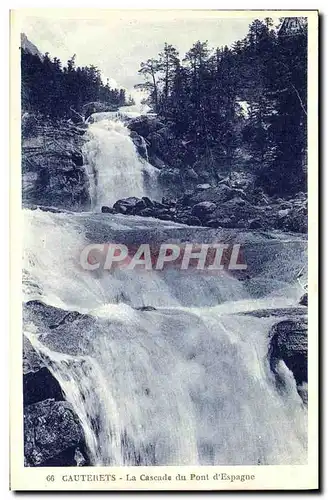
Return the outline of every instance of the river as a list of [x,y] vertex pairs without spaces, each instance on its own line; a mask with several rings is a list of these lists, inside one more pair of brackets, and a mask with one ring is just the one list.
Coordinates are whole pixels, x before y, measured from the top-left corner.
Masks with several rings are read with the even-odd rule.
[[[215,230],[195,228],[156,219],[98,213],[102,205],[108,205],[125,196],[148,196],[155,199],[159,194],[156,169],[139,157],[124,122],[108,115],[90,122],[84,153],[90,184],[92,211],[55,213],[38,210],[24,210],[24,301],[38,300],[66,311],[77,311],[86,317],[61,330],[40,332],[33,322],[24,324],[24,332],[60,384],[67,400],[71,403],[83,427],[91,465],[244,465],[305,464],[307,459],[307,411],[297,391],[292,372],[281,362],[279,368],[285,389],[278,391],[268,360],[269,330],[277,320],[274,316],[258,317],[246,314],[253,311],[293,307],[302,292],[296,273],[306,262],[306,245],[304,239],[280,234],[273,236],[241,234],[250,263],[249,279],[243,281],[225,271],[213,276],[193,269],[183,272],[172,268],[166,272],[148,271],[83,271],[79,265],[79,254],[87,244],[114,241],[129,242],[150,238],[159,242],[179,236],[186,240],[203,238],[213,240]],[[235,230],[233,238],[240,237]]]

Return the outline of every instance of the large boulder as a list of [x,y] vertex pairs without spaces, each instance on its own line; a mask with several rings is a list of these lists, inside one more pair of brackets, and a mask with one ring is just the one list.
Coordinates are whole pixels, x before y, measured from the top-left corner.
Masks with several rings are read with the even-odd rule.
[[135,118],[130,120],[127,125],[130,130],[135,132],[139,135],[145,138],[150,134],[155,132],[163,127],[163,123],[156,117],[151,117],[144,115]]
[[146,207],[145,203],[143,201],[136,197],[129,197],[127,198],[121,199],[115,202],[114,206],[113,204],[113,209],[117,212],[124,214],[133,214],[136,210],[137,205],[142,209],[141,205],[140,207],[140,202],[143,203],[144,208]]
[[24,412],[24,457],[26,466],[36,466],[49,465],[49,461],[57,456],[61,455],[61,461],[60,465],[77,465],[74,459],[76,448],[79,446],[83,447],[84,441],[84,436],[82,428],[69,403],[62,401],[56,401],[49,399],[25,407]]
[[308,306],[308,293],[305,293],[301,298],[299,302],[300,305],[304,306]]
[[101,212],[103,213],[107,213],[112,214],[116,213],[116,210],[114,208],[106,206],[102,206],[101,208]]
[[36,352],[28,338],[24,336],[23,339],[23,400],[24,406],[28,405],[47,399],[51,398],[55,400],[63,400],[64,398],[60,385],[56,379],[45,365],[37,352]]
[[294,232],[307,233],[307,212],[305,208],[301,208],[299,209],[292,209],[290,210],[286,209],[285,215],[281,215],[281,210],[280,214],[278,226],[279,228],[289,232]]
[[187,214],[182,214],[178,216],[177,215],[176,220],[177,222],[191,226],[202,226],[202,222],[201,221],[198,217]]
[[193,206],[191,211],[191,215],[198,217],[201,220],[208,219],[208,218],[212,212],[216,209],[216,204],[209,201],[205,201],[203,202],[197,203],[197,204]]
[[192,199],[193,204],[199,203],[205,201],[212,202],[218,205],[218,206],[235,197],[244,198],[246,197],[242,190],[232,188],[227,185],[223,183],[216,186],[208,189],[197,191],[193,194]]
[[279,360],[284,361],[287,367],[293,372],[297,385],[300,386],[307,381],[307,362],[308,358],[307,353],[307,319],[303,317],[282,321],[274,325],[270,333],[269,360],[272,371],[275,373]]
[[251,229],[250,225],[255,219],[257,223],[253,223],[252,229],[259,228],[261,223],[261,227],[266,227],[264,223],[262,225],[262,219],[264,219],[264,212],[259,208],[252,205],[246,200],[239,196],[233,198],[219,204],[216,209],[213,213],[213,218],[220,220],[225,219],[236,221],[245,220],[245,227]]

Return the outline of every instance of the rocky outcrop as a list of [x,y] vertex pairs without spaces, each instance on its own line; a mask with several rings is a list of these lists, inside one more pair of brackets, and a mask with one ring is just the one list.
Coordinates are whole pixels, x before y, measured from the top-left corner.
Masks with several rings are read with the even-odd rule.
[[127,127],[132,131],[136,132],[140,136],[147,138],[152,134],[153,134],[164,127],[164,125],[158,118],[154,117],[150,117],[146,115],[142,115],[129,121]]
[[304,306],[308,306],[308,295],[306,292],[301,298],[299,302],[300,305]]
[[[214,187],[207,183],[198,185],[195,190],[186,191],[175,199],[164,197],[161,203],[145,197],[141,198],[131,197],[119,200],[111,207],[102,206],[102,213],[120,213],[130,215],[137,215],[172,221],[189,225],[217,228],[235,228],[256,231],[262,231],[276,229],[281,229],[280,216],[282,211],[284,212],[285,222],[282,229],[291,232],[306,232],[306,202],[301,196],[295,200],[293,205],[290,201],[291,208],[282,209],[281,206],[286,206],[284,201],[271,200],[270,204],[267,199],[259,204],[255,204],[253,199],[241,189],[233,188],[223,182]],[[164,169],[165,175],[172,174],[172,183],[174,183],[175,175],[174,171],[170,173],[169,169]],[[299,214],[299,221],[298,225],[293,224],[296,209]]]
[[[304,316],[298,318],[285,320],[278,323],[273,327],[270,333],[269,360],[271,369],[276,375],[278,384],[281,383],[277,369],[279,361],[282,360],[293,374],[298,388],[303,386],[307,382],[308,376],[308,370],[307,365],[308,361],[307,320]],[[304,398],[303,390],[300,397]]]
[[[24,454],[26,466],[66,466],[87,465],[88,461],[85,449],[84,438],[82,427],[70,404],[66,401],[61,388],[57,380],[52,374],[32,345],[28,338],[24,335],[23,340],[23,392],[24,414]],[[33,320],[33,324],[42,331],[51,331],[57,327],[73,320],[74,312],[69,313],[60,309],[45,305],[41,302],[31,301],[24,306],[23,313],[25,324]]]
[[288,318],[296,318],[298,321],[302,315],[303,316],[307,314],[306,309],[299,307],[289,307],[287,308],[263,309],[258,309],[242,312],[236,313],[239,315],[251,316],[260,318],[271,317],[276,317],[280,318],[288,316]]
[[131,130],[130,135],[130,136],[133,142],[136,147],[138,153],[143,159],[148,160],[148,157],[147,144],[146,140],[136,132]]
[[116,213],[116,210],[114,208],[106,206],[102,206],[101,208],[101,212],[104,213],[108,213],[112,214]]
[[83,136],[86,129],[82,127],[77,127],[66,120],[47,122],[43,117],[42,119],[35,115],[25,114],[22,120],[22,196],[24,205],[46,205],[65,209],[80,210],[90,204],[88,186],[88,181],[83,163],[82,147],[84,142]]
[[[129,215],[139,215],[145,217],[154,217],[163,220],[173,220],[175,211],[175,203],[170,201],[162,203],[155,201],[150,200],[147,196],[140,199],[136,197],[129,197],[124,199],[119,200],[112,206],[116,213],[119,213]],[[107,209],[102,206],[102,211]]]
[[24,335],[23,340],[23,398],[24,406],[36,403],[48,398],[51,398],[55,400],[63,400],[64,398],[61,388],[57,380],[50,372],[34,349],[29,340]]
[[78,465],[74,458],[78,447],[83,448],[83,444],[84,438],[81,426],[74,413],[70,404],[64,401],[56,401],[49,399],[30,405],[24,408],[24,452],[25,466],[45,466],[56,465],[56,459],[60,456],[59,465],[63,466]]

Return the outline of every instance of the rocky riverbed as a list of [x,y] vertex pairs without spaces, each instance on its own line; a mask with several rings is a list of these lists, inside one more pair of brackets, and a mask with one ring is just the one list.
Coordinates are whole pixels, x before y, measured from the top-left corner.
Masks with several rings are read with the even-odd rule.
[[[70,403],[66,401],[58,382],[49,369],[49,360],[42,358],[25,337],[24,342],[24,420],[25,466],[31,466],[88,465],[89,461],[82,426]],[[294,310],[290,308],[248,312],[247,315],[262,317],[275,317],[275,323],[268,332],[269,345],[268,360],[279,390],[284,390],[284,383],[279,370],[279,363],[283,360],[294,375],[299,393],[306,405],[307,403],[307,335],[306,306],[296,306]],[[79,353],[88,352],[90,340],[86,337],[82,342],[76,343],[76,332],[94,331],[103,327],[105,320],[76,312],[68,312],[59,308],[55,308],[38,301],[29,301],[24,308],[25,320],[36,325],[45,342],[57,351],[65,353]],[[154,314],[156,307],[143,308],[140,314]]]
[[305,233],[307,229],[307,203],[305,197],[302,193],[292,201],[262,199],[249,201],[247,196],[243,190],[229,186],[228,180],[216,186],[205,184],[197,185],[194,191],[189,191],[176,199],[163,198],[161,202],[144,197],[140,198],[130,197],[119,200],[111,207],[107,206],[102,207],[102,213],[118,213],[130,215],[139,215],[143,217],[151,217],[167,221],[172,221],[192,226],[200,226],[218,228],[236,228],[244,230],[269,230],[276,229],[291,232],[298,232]]

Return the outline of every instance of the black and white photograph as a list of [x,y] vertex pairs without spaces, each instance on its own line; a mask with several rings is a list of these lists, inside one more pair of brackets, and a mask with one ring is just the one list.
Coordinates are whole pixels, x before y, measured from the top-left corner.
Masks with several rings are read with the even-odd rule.
[[165,490],[173,480],[207,490],[206,481],[216,481],[218,490],[232,487],[252,489],[253,471],[268,466],[309,466],[309,413],[316,400],[308,396],[308,310],[315,287],[308,277],[308,227],[318,222],[308,217],[309,177],[318,170],[309,144],[309,56],[310,17],[315,26],[317,12],[237,12],[178,10],[108,10],[91,16],[44,9],[20,15],[18,52],[20,77],[20,207],[22,251],[21,291],[17,290],[21,306],[22,425],[24,470],[52,468],[46,479],[83,490],[86,473],[101,467],[106,478],[87,479],[106,483],[106,488],[150,488],[155,481]]

